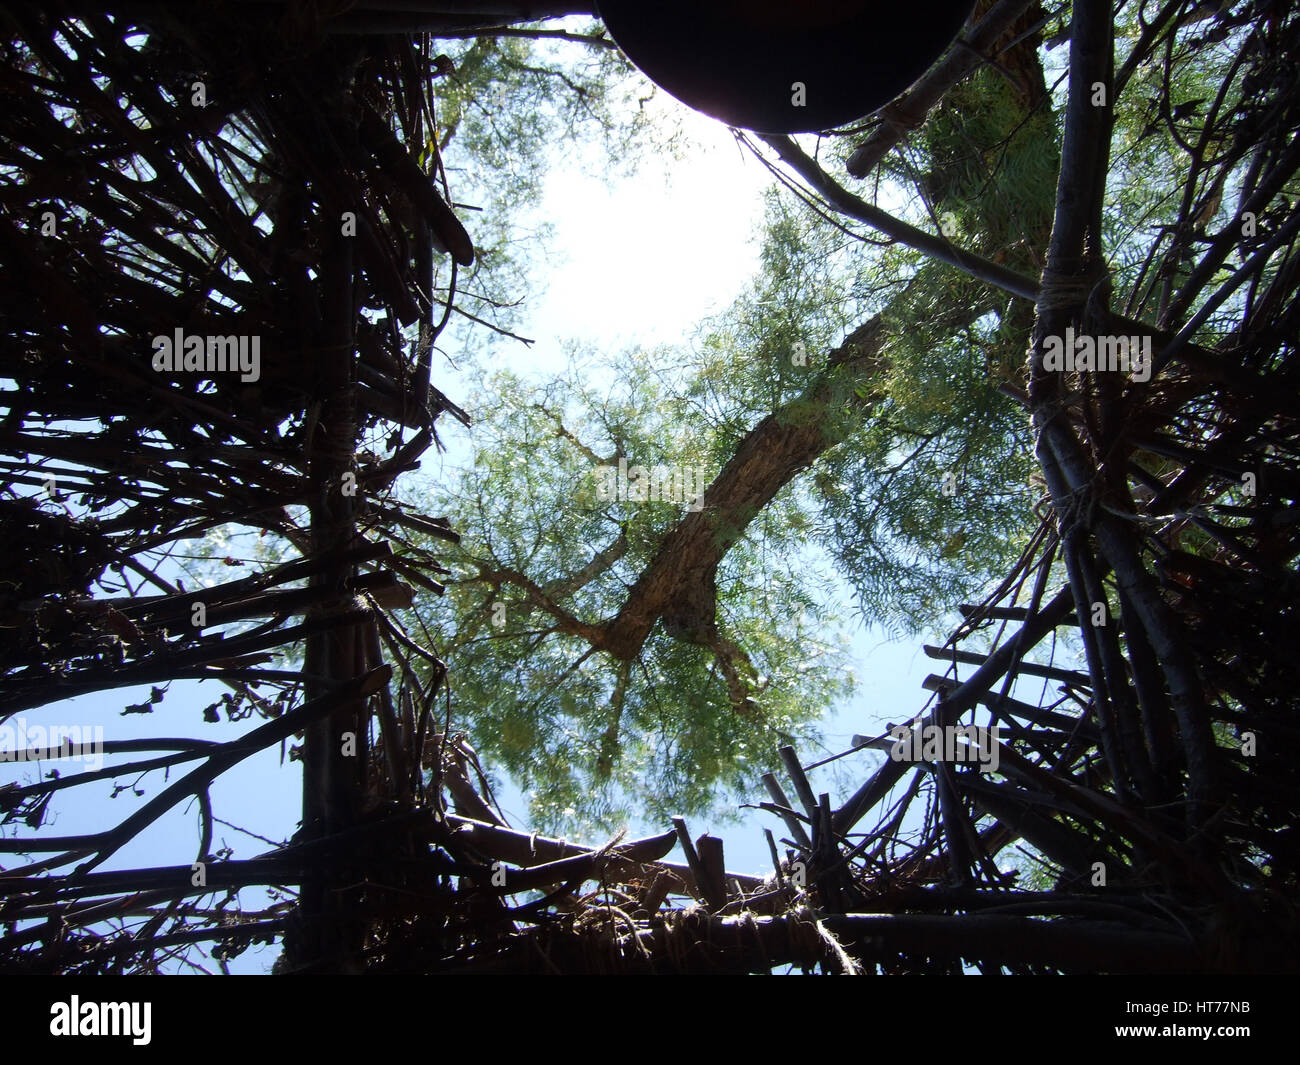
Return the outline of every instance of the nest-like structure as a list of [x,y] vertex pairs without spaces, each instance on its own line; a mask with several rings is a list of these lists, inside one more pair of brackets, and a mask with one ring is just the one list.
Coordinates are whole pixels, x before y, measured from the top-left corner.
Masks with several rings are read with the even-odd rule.
[[[511,830],[484,796],[473,751],[438,723],[446,667],[393,617],[419,591],[440,592],[438,558],[405,542],[408,533],[454,540],[455,531],[390,499],[389,489],[434,441],[437,418],[464,415],[430,383],[430,355],[473,251],[429,144],[437,100],[436,37],[512,20],[501,3],[416,15],[405,5],[214,4],[179,16],[170,4],[9,4],[0,83],[0,255],[5,268],[0,550],[9,563],[0,586],[0,723],[70,696],[181,679],[217,679],[230,691],[219,709],[250,724],[239,741],[108,741],[111,768],[0,788],[6,860],[0,878],[0,967],[8,971],[98,973],[158,970],[198,942],[227,959],[257,942],[283,942],[283,972],[748,972],[788,963],[840,972],[1274,971],[1296,967],[1298,732],[1296,726],[1300,447],[1295,339],[1300,333],[1295,75],[1298,18],[1274,8],[1242,49],[1243,104],[1217,117],[1179,223],[1147,264],[1164,294],[1129,320],[1097,298],[1096,252],[1085,236],[1104,189],[1103,113],[1070,102],[1062,182],[1021,398],[1035,427],[1050,506],[1012,574],[932,656],[948,665],[913,727],[998,724],[1000,779],[942,758],[891,758],[838,804],[816,790],[795,751],[782,751],[788,780],[765,779],[782,836],[768,880],[727,873],[721,841],[674,826],[659,837],[588,848]],[[224,862],[212,853],[211,783],[241,759],[302,736],[303,826],[296,838],[256,859]],[[278,534],[297,556],[213,587],[185,590],[144,556],[230,523]],[[1150,388],[1121,391],[1100,376],[1069,382],[1043,368],[1043,340],[1065,330],[1152,334],[1158,370]],[[61,791],[170,765],[182,772],[111,831],[79,837],[51,834],[44,813]],[[108,872],[98,868],[168,810],[197,796],[205,825],[198,849],[169,867]],[[159,372],[151,340],[183,335],[259,338],[259,378]],[[1109,82],[1105,4],[1075,11],[1071,80]],[[1206,231],[1201,193],[1247,160],[1241,203],[1259,224]],[[203,900],[260,884],[298,894],[255,915]],[[1022,840],[1052,870],[1036,888],[1000,867],[999,854]],[[862,149],[876,158],[924,108],[902,102]],[[977,62],[965,53],[919,85],[914,105],[931,102]],[[1128,60],[1159,58],[1180,20],[1161,11]],[[1054,665],[1048,645],[1071,629],[1086,653],[1086,671]],[[1015,5],[983,5],[971,41],[996,40]],[[568,5],[519,5],[518,20],[584,10]],[[274,652],[302,643],[302,671],[275,667]],[[820,179],[810,185],[833,208],[844,199]],[[1241,4],[1213,16],[1238,32]],[[345,732],[361,739],[351,757],[337,743]]]

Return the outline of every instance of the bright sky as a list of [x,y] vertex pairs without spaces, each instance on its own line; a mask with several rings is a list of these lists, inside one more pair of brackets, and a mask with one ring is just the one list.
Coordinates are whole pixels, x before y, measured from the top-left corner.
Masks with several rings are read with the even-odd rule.
[[636,175],[609,188],[593,174],[576,168],[557,169],[550,177],[542,212],[555,222],[562,260],[549,276],[549,290],[532,322],[541,343],[575,332],[609,345],[650,345],[674,341],[705,316],[727,306],[758,267],[758,247],[753,235],[762,218],[761,192],[770,176],[757,160],[741,151],[727,128],[669,101],[693,138],[703,144],[684,161],[651,159]]

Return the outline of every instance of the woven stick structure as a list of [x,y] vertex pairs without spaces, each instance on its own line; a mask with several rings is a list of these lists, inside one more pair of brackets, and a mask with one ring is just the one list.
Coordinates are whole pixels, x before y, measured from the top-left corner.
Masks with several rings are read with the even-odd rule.
[[[897,712],[912,731],[863,741],[889,755],[855,792],[832,801],[794,749],[781,751],[786,778],[767,777],[774,872],[767,880],[728,873],[721,841],[674,824],[653,838],[585,847],[511,830],[484,795],[474,753],[439,722],[448,666],[403,628],[393,612],[441,589],[438,556],[409,543],[410,533],[454,542],[456,531],[391,499],[391,487],[436,440],[438,418],[469,419],[431,383],[430,355],[474,251],[438,162],[420,162],[437,107],[434,40],[585,12],[585,4],[231,2],[184,11],[162,2],[8,4],[0,79],[0,321],[4,413],[0,420],[0,628],[0,725],[78,695],[193,678],[222,682],[226,716],[248,722],[240,740],[109,740],[112,767],[0,787],[0,968],[10,972],[158,972],[199,943],[226,959],[259,942],[282,942],[286,972],[754,972],[785,964],[845,973],[1280,971],[1297,967],[1300,632],[1300,465],[1298,52],[1300,19],[1275,7],[1254,27],[1246,4],[1223,6],[1199,45],[1181,36],[1184,3],[1153,8],[1139,39],[1116,51],[1109,3],[1074,4],[1060,182],[1041,278],[1024,277],[895,221],[847,191],[788,140],[771,145],[821,205],[925,250],[1037,311],[1019,397],[1034,428],[1045,491],[1039,528],[1010,574],[938,648],[925,706]],[[1141,63],[1162,62],[1176,38],[1181,49],[1240,42],[1232,109],[1208,103],[1177,223],[1152,249],[1137,294],[1113,307],[1100,247],[1112,128],[1095,86],[1115,99]],[[304,760],[301,832],[255,860],[213,855],[212,783],[238,762],[298,736]],[[865,175],[960,78],[999,56],[1030,4],[982,3],[962,45],[883,113],[849,166]],[[228,523],[283,537],[294,557],[202,590],[182,588],[156,559]],[[165,785],[110,831],[60,836],[44,816],[53,798],[87,785],[173,766]],[[1044,357],[1061,336],[1149,338],[1154,374],[1141,386],[1098,372],[1057,373]],[[167,867],[115,870],[103,866],[159,817],[197,797],[203,821],[199,846]],[[155,357],[193,339],[244,372],[170,373]],[[260,913],[234,916],[215,897],[254,885],[297,893]],[[944,755],[902,738],[997,726],[997,738]],[[999,856],[1026,843],[1053,871],[1047,887],[1022,884]],[[1086,668],[1053,661],[1059,637],[1074,634]],[[300,669],[275,661],[301,645]]]

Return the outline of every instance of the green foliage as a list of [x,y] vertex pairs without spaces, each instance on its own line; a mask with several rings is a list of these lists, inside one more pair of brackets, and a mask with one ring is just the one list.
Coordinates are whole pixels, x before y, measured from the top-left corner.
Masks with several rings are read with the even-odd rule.
[[[1007,376],[1015,356],[1023,357],[1023,337],[992,312],[953,332],[954,310],[979,302],[980,286],[930,265],[916,273],[902,257],[862,255],[860,243],[774,194],[770,195],[762,275],[728,311],[706,325],[697,343],[703,361],[686,394],[719,426],[727,457],[758,419],[777,410],[784,425],[819,418],[830,440],[839,442],[788,499],[801,501],[789,526],[813,535],[854,589],[862,615],[912,632],[926,626],[999,573],[1033,525],[1029,480],[1033,464],[1022,410],[992,388]],[[825,359],[847,330],[884,306],[889,338],[874,369],[830,372]],[[806,368],[791,362],[798,342],[810,354]]]
[[[737,714],[714,652],[655,630],[632,662],[622,663],[592,646],[565,618],[595,626],[618,612],[629,588],[685,511],[682,503],[600,500],[594,470],[621,457],[646,465],[697,466],[711,479],[712,430],[683,412],[665,384],[674,374],[667,353],[629,355],[608,366],[577,358],[567,376],[538,389],[505,372],[482,380],[478,438],[471,462],[449,491],[436,490],[430,504],[464,535],[446,598],[420,607],[452,667],[453,714],[470,732],[476,747],[533,793],[531,815],[539,825],[575,830],[645,816],[709,810],[721,795],[748,796],[760,772],[772,766],[780,742],[811,742],[815,717],[847,691],[848,679],[830,611],[782,548],[796,541],[789,505],[767,509],[726,557],[718,575],[719,632],[746,652],[752,670],[753,714]],[[608,564],[584,570],[601,555]]]
[[[547,826],[609,825],[633,810],[649,816],[704,809],[751,786],[779,743],[808,730],[848,689],[830,604],[837,581],[848,581],[863,616],[914,632],[930,625],[1005,569],[1032,526],[1031,456],[1023,412],[995,389],[1023,362],[1026,321],[1006,317],[983,286],[897,247],[875,247],[774,191],[769,194],[760,273],[729,309],[701,325],[689,350],[628,354],[607,363],[575,360],[565,376],[533,389],[509,373],[483,377],[474,457],[455,484],[428,503],[465,536],[453,586],[428,617],[453,668],[455,712],[490,758],[532,791],[533,817]],[[726,554],[717,577],[719,631],[747,658],[735,668],[758,711],[739,715],[718,654],[657,627],[630,664],[593,649],[593,627],[614,616],[683,513],[681,504],[601,502],[592,471],[621,457],[644,465],[699,466],[712,479],[756,425],[771,414],[782,427],[821,425],[828,448],[807,476],[793,476]],[[1048,111],[1023,120],[999,75],[983,71],[932,116],[899,177],[922,175],[929,210],[953,213],[977,245],[1021,265],[1050,222],[1057,140]],[[542,137],[536,114],[505,116],[510,135],[467,101],[448,119],[485,160],[509,161],[511,138],[536,146]],[[849,330],[880,314],[886,338],[878,355],[827,361]],[[504,44],[479,42],[459,61],[466,78],[487,63],[519,75],[523,65]],[[505,604],[505,625],[492,627],[493,604]]]
[[876,265],[861,255],[860,242],[773,190],[767,192],[765,229],[760,272],[751,285],[725,312],[702,324],[696,334],[691,376],[686,383],[686,399],[723,430],[720,441],[729,453],[760,418],[780,410],[787,421],[837,414],[823,403],[808,404],[800,398],[825,375],[825,353],[839,344],[845,330],[879,307],[891,288]]
[[[474,455],[457,477],[425,504],[464,535],[448,596],[424,612],[453,671],[453,713],[491,760],[531,791],[535,822],[552,827],[608,826],[627,816],[700,811],[746,793],[781,743],[803,736],[849,687],[832,603],[846,581],[864,618],[908,631],[927,629],[1006,570],[1035,523],[1032,455],[1024,411],[997,388],[1019,377],[1030,320],[979,283],[901,247],[872,243],[776,191],[769,192],[760,273],[729,309],[701,324],[687,349],[632,353],[597,361],[574,348],[568,373],[536,386],[504,372],[479,379]],[[914,138],[884,168],[895,189],[913,184],[921,194],[898,212],[928,226],[944,217],[958,243],[1026,272],[1036,272],[1052,216],[1059,137],[1051,107],[1026,108],[1026,97],[1048,93],[1032,64],[1018,88],[989,68],[952,90]],[[657,625],[631,662],[600,651],[600,626],[614,617],[685,512],[682,503],[609,501],[597,498],[595,468],[618,462],[700,468],[710,481],[769,415],[783,428],[821,426],[826,447],[809,472],[795,471],[768,506],[714,533],[724,541],[740,533],[717,572],[718,634],[738,651],[732,658]],[[441,122],[469,163],[469,179],[530,202],[552,152],[583,127],[612,138],[609,156],[646,130],[610,123],[620,110],[608,54],[543,71],[546,49],[517,40],[480,41],[456,53],[456,88],[443,103]],[[878,348],[841,350],[846,335],[876,315],[883,333]],[[756,709],[738,713],[737,684]]]
[[912,450],[904,452],[886,417],[875,420],[854,447],[837,449],[815,476],[822,499],[821,536],[854,587],[863,616],[908,632],[936,628],[940,617],[959,603],[976,597],[1031,531],[1032,517],[1027,483],[1031,462],[1014,416],[994,405],[973,413],[954,391],[952,407],[935,411],[923,429],[913,429]]
[[962,246],[1021,265],[1032,264],[1032,256],[1050,225],[1059,157],[1058,141],[1052,112],[1046,107],[1025,115],[1024,104],[999,73],[985,66],[972,78],[953,87],[929,118],[913,151],[896,157],[893,169],[898,179],[916,179],[924,198],[938,219],[950,214],[958,227],[953,239]]

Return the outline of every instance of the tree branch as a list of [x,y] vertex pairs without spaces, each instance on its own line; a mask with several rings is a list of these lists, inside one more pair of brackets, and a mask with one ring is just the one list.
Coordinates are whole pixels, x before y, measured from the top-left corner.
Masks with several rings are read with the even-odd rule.
[[891,215],[850,192],[832,178],[787,135],[764,135],[762,139],[775,149],[783,161],[798,173],[829,203],[838,210],[871,226],[878,231],[931,257],[948,264],[978,279],[1022,298],[1036,301],[1039,287],[1033,280],[983,257],[963,250]]
[[901,139],[905,132],[920,126],[928,113],[951,87],[977,69],[982,62],[989,61],[988,53],[1003,35],[1036,0],[996,0],[970,32],[959,38],[947,55],[901,95],[875,113],[880,126],[846,161],[848,174],[858,178],[866,177]]

